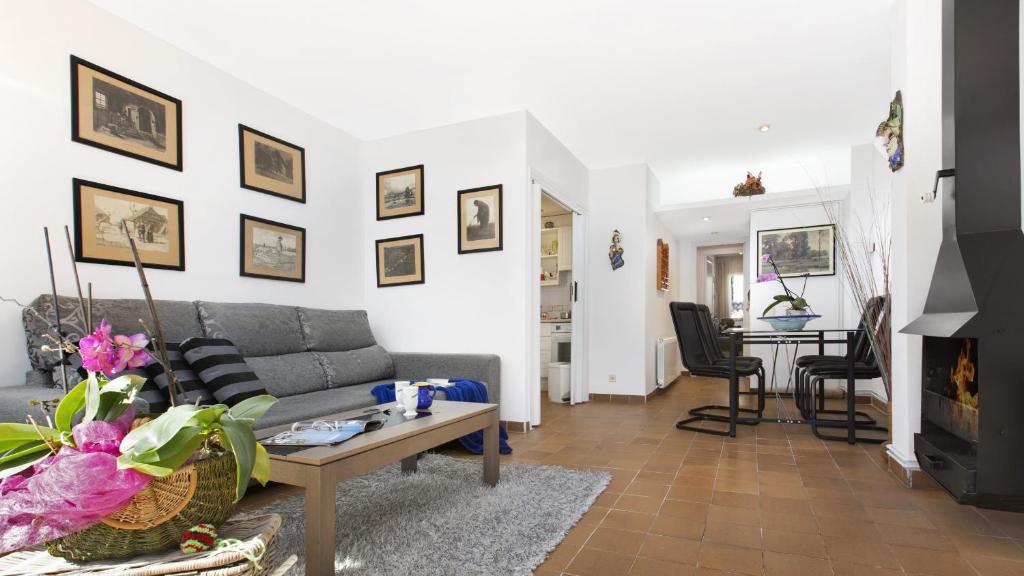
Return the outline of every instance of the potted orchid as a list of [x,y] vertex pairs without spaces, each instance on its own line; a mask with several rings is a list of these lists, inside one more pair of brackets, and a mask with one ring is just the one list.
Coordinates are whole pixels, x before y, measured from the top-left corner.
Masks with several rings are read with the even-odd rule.
[[[0,554],[44,542],[53,554],[82,561],[155,552],[176,544],[176,537],[190,525],[202,522],[223,523],[245,492],[251,477],[264,484],[269,478],[269,457],[252,432],[252,426],[277,400],[267,395],[250,398],[233,406],[178,405],[157,416],[137,418],[132,403],[146,378],[124,372],[157,360],[146,350],[150,338],[142,333],[132,335],[112,334],[111,326],[103,320],[95,330],[76,344],[62,338],[51,339],[64,354],[78,354],[88,375],[60,401],[52,415],[44,412],[44,423],[28,416],[25,423],[0,423]],[[161,508],[150,503],[165,496],[169,482],[197,486],[173,517],[156,519],[141,516],[139,509]],[[149,503],[139,507],[139,497]]]
[[777,281],[783,289],[783,293],[774,295],[773,300],[763,311],[762,315],[768,318],[768,313],[777,306],[784,303],[788,305],[785,311],[785,315],[804,316],[813,315],[810,305],[804,297],[809,274],[803,274],[804,282],[799,294],[790,289],[786,284],[771,254],[766,253],[761,256],[761,262],[771,265],[773,272],[758,275],[757,283]]

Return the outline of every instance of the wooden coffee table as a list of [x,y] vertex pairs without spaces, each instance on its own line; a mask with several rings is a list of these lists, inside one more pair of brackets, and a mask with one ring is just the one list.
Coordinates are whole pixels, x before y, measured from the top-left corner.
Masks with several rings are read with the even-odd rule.
[[[367,473],[386,464],[400,461],[403,473],[416,472],[417,454],[481,429],[484,433],[483,481],[492,486],[499,481],[499,418],[498,405],[437,400],[431,406],[429,415],[424,415],[356,436],[338,445],[303,448],[267,447],[271,460],[271,481],[305,488],[306,536],[306,575],[333,575],[335,555],[335,487],[338,482]],[[396,418],[400,411],[391,403],[371,408],[349,411],[317,418],[325,420],[342,420],[365,416],[368,412],[390,409]],[[265,438],[290,428],[290,424],[260,431],[257,437]]]

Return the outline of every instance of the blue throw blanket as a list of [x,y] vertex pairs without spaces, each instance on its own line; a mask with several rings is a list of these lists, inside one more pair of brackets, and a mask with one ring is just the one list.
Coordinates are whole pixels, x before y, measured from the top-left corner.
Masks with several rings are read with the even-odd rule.
[[[488,403],[488,394],[485,385],[478,381],[462,379],[453,379],[449,381],[453,386],[437,388],[445,392],[447,400],[454,401]],[[474,454],[483,454],[483,430],[462,436],[459,441],[466,450]],[[394,383],[377,385],[371,391],[379,404],[394,403],[396,399]],[[512,454],[512,449],[507,442],[508,435],[504,426],[500,426],[500,439],[499,446],[501,454]]]

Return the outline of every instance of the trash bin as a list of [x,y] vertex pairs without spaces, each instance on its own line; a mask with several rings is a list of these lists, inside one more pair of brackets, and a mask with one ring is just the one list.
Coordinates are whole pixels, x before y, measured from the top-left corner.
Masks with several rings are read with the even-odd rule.
[[571,384],[570,369],[570,363],[566,362],[553,362],[549,364],[548,379],[548,396],[550,401],[556,403],[568,402],[570,399],[570,388]]

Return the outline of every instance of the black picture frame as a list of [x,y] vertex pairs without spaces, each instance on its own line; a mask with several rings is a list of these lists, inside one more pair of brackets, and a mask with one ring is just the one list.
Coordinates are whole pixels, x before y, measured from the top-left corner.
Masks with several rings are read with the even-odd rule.
[[[781,269],[784,264],[780,267],[780,273],[783,278],[799,277],[805,276],[812,277],[824,277],[836,275],[837,264],[837,260],[835,227],[831,224],[821,224],[816,225],[760,230],[757,233],[757,274],[759,275],[764,273],[773,272],[773,270],[762,270],[763,262],[759,259],[764,252],[764,245],[763,236],[766,234],[777,234],[826,229],[830,230],[831,239],[830,264],[830,272],[783,272]],[[776,258],[776,264],[779,265],[780,261]],[[773,258],[777,255],[773,254]]]
[[[425,247],[423,234],[408,235],[375,240],[376,277],[378,289],[379,288],[425,284]],[[398,242],[407,240],[417,240],[419,244],[419,252],[420,256],[419,267],[420,272],[418,279],[408,281],[385,283],[381,281],[382,277],[381,244]]]
[[[98,148],[110,152],[178,171],[183,171],[183,141],[182,118],[182,100],[140,83],[74,55],[70,55],[71,85],[71,138],[75,142]],[[174,105],[176,120],[174,124],[176,132],[176,162],[167,162],[128,150],[109,145],[89,138],[80,132],[79,87],[79,71],[80,67],[88,68],[98,73],[124,83],[158,98],[166,100]]]
[[75,258],[76,262],[135,267],[133,258],[129,255],[124,259],[118,259],[87,256],[84,242],[83,209],[82,200],[83,188],[92,188],[116,193],[141,199],[174,205],[177,209],[177,232],[176,236],[178,244],[177,259],[179,263],[175,265],[146,262],[145,255],[140,248],[140,256],[143,266],[147,268],[183,271],[186,269],[185,229],[184,224],[184,203],[180,200],[155,195],[83,179],[73,178],[72,183],[74,226],[74,244]]
[[[457,216],[456,225],[458,254],[483,253],[503,250],[503,184],[493,185],[461,190],[457,194]],[[474,193],[486,192],[496,189],[497,203],[497,217],[494,222],[497,228],[496,233],[497,246],[475,248],[464,248],[463,230],[466,225],[463,221],[463,197]]]
[[[375,173],[375,196],[376,218],[379,221],[425,215],[425,168],[423,164],[409,166]],[[405,213],[389,215],[382,212],[382,197],[381,178],[387,176],[410,171],[417,171],[419,180],[419,209],[416,211]]]
[[[307,196],[305,152],[304,148],[243,124],[238,123],[239,168],[240,187],[250,190],[267,194],[288,200],[305,204]],[[246,132],[269,140],[298,152],[300,161],[301,181],[301,195],[298,197],[281,192],[258,186],[247,181],[244,136]]]
[[[305,283],[307,254],[306,228],[254,216],[242,213],[239,218],[239,275],[245,277],[301,283]],[[301,259],[300,276],[296,278],[282,275],[265,274],[248,271],[246,265],[246,249],[247,245],[246,230],[246,220],[253,222],[285,229],[300,233],[300,241],[297,246],[297,251],[301,249]]]

